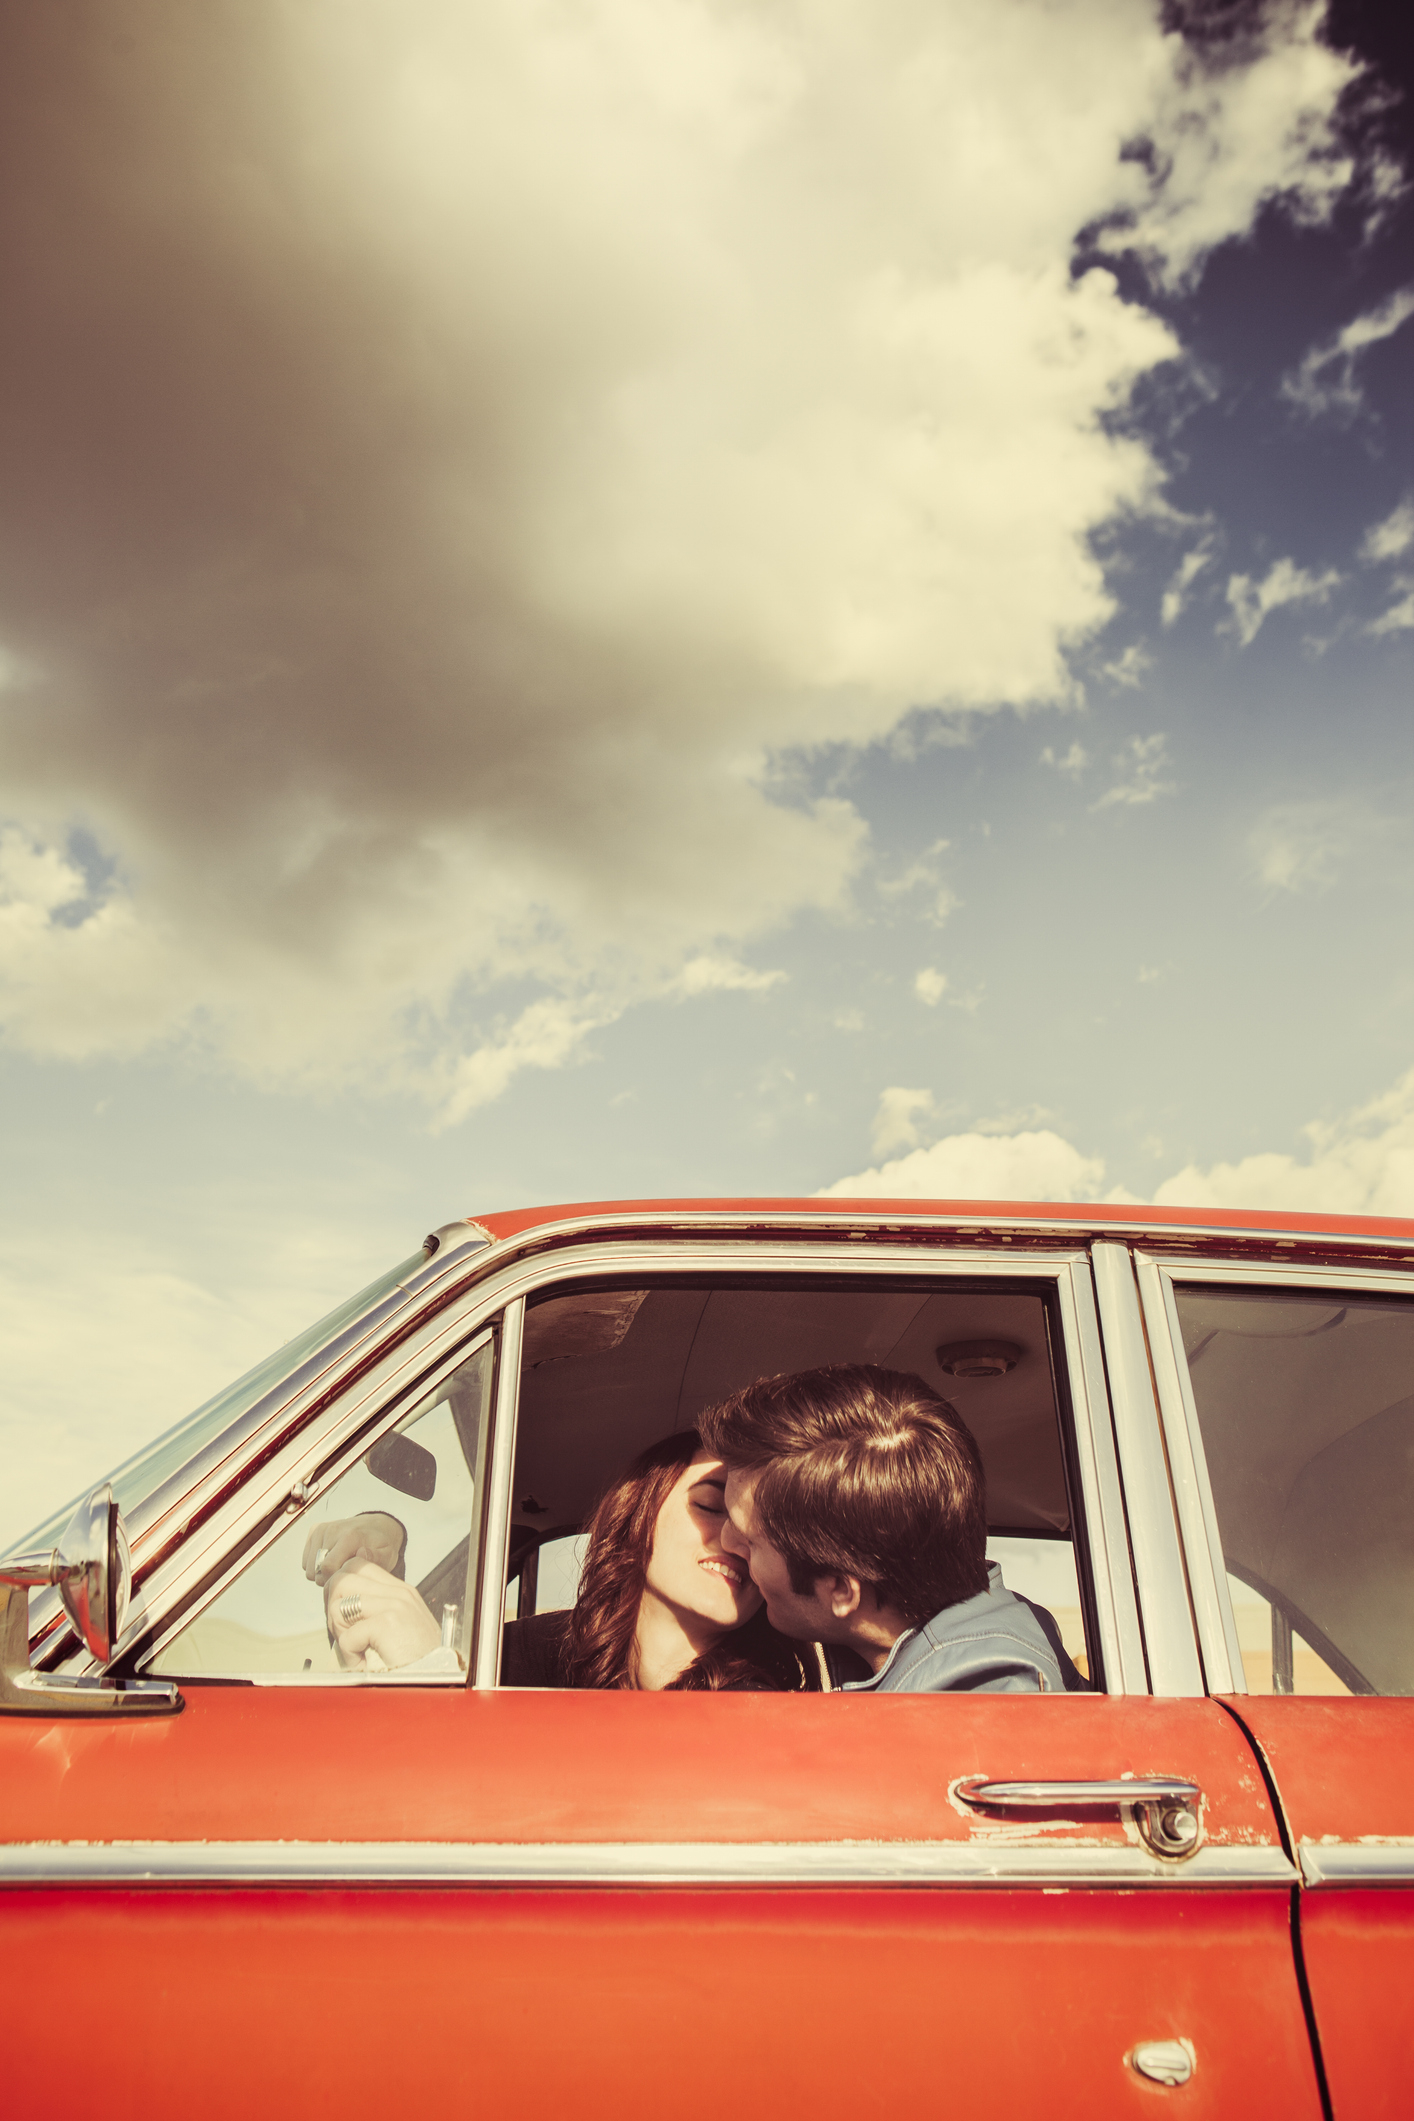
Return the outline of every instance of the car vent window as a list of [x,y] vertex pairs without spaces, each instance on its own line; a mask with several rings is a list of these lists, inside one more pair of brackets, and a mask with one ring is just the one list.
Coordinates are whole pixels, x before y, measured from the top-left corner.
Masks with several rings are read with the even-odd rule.
[[475,1583],[478,1493],[494,1362],[489,1340],[307,1509],[161,1651],[150,1669],[181,1677],[408,1673],[455,1680],[464,1674]]
[[1414,1302],[1331,1293],[1180,1287],[1176,1296],[1248,1688],[1255,1692],[1414,1694],[1414,1638],[1408,1619],[1414,1594]]

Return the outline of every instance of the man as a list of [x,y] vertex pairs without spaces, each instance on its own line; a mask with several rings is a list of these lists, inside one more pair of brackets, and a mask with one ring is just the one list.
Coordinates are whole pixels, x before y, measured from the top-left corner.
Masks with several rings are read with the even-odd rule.
[[726,1466],[724,1549],[741,1556],[762,1593],[771,1625],[789,1637],[821,1642],[836,1675],[852,1651],[868,1671],[843,1683],[843,1691],[1059,1691],[1086,1685],[1066,1654],[1051,1616],[1005,1589],[998,1566],[987,1564],[984,1476],[976,1443],[954,1408],[917,1376],[859,1364],[760,1379],[699,1418],[702,1441]]

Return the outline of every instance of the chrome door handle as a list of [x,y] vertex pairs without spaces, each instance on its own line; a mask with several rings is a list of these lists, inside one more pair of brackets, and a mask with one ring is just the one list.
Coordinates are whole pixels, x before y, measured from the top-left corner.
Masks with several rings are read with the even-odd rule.
[[1188,1779],[1169,1776],[1087,1781],[993,1781],[975,1775],[956,1784],[956,1795],[965,1803],[980,1808],[1004,1810],[1067,1810],[1114,1806],[1132,1807],[1141,1838],[1154,1854],[1174,1860],[1192,1855],[1201,1840],[1202,1788]]

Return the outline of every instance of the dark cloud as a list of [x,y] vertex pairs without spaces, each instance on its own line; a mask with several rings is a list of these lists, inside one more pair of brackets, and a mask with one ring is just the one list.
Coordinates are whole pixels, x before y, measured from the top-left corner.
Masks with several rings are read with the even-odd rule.
[[[246,1066],[343,1068],[439,1040],[458,983],[515,975],[549,990],[500,1050],[547,1063],[644,986],[690,991],[745,978],[729,950],[802,906],[836,903],[860,857],[862,827],[843,801],[794,810],[770,801],[763,775],[772,749],[880,736],[918,701],[984,706],[1065,696],[1065,651],[1111,611],[1089,533],[1154,493],[1149,453],[1100,421],[1174,342],[1104,274],[1069,275],[1074,231],[1119,212],[1176,272],[1249,223],[1273,187],[1331,189],[1312,157],[1347,76],[1293,13],[1195,105],[1146,6],[1096,1],[1071,13],[863,6],[822,19],[603,0],[571,17],[532,7],[351,9],[320,0],[57,0],[0,12],[0,640],[0,761],[9,816],[0,966],[12,1036],[40,1050],[83,1051],[173,1034],[199,1017]],[[118,878],[91,916],[62,846],[79,825]],[[1119,157],[1139,131],[1162,148],[1163,181]]]

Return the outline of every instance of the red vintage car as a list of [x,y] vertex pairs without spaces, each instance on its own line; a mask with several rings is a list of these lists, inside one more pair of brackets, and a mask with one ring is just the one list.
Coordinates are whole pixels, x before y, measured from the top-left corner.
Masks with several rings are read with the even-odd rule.
[[[3,1969],[30,2016],[0,2070],[8,2113],[37,2113],[62,2097],[58,1991],[110,2040],[97,2099],[115,2117],[728,2114],[735,2121],[946,2113],[1097,2118],[1153,2110],[1300,2121],[1407,2114],[1414,2079],[1414,1224],[1301,1216],[834,1200],[577,1205],[459,1222],[129,1463],[0,1564]],[[584,1691],[500,1685],[506,1622],[573,1602],[581,1526],[605,1480],[637,1450],[754,1378],[842,1361],[917,1371],[961,1409],[986,1463],[992,1547],[1009,1585],[1049,1609],[1086,1685],[1065,1693],[838,1693]],[[313,1525],[391,1506],[407,1533],[406,1574],[441,1625],[445,1670],[341,1670],[319,1591],[300,1563]]]

